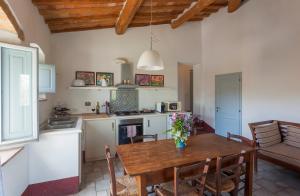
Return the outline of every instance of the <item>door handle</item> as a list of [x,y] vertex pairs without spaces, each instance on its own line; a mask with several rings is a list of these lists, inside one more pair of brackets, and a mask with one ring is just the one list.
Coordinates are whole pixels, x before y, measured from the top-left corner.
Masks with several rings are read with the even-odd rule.
[[114,131],[115,126],[113,121],[112,123],[112,131]]
[[150,120],[148,120],[148,127],[150,127]]
[[221,107],[216,107],[216,112],[219,112],[220,108]]

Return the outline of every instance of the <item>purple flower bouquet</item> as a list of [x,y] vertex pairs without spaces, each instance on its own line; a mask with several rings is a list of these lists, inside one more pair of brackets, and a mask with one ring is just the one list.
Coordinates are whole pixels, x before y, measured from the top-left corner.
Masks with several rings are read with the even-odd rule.
[[192,128],[192,119],[190,115],[173,113],[172,116],[172,129],[167,131],[170,132],[175,142],[177,148],[183,148],[186,146],[186,142],[188,139],[189,134]]

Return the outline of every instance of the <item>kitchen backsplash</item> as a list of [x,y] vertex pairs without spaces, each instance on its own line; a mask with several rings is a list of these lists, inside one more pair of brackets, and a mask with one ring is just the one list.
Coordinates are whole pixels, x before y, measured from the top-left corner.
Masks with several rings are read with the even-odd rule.
[[112,112],[123,111],[138,111],[139,109],[139,101],[138,90],[134,89],[120,89],[116,90],[111,90],[110,95],[110,102],[111,110]]
[[[101,105],[105,103],[105,101],[110,101],[110,90],[73,90],[67,89],[64,94],[64,97],[60,98],[58,95],[55,104],[62,104],[72,109],[71,113],[77,114],[80,113],[90,113],[92,109],[96,107],[96,102],[99,101]],[[155,109],[155,103],[162,101],[175,101],[178,99],[177,90],[172,88],[165,88],[161,89],[138,89],[138,95],[139,111],[145,108],[150,109]],[[85,106],[84,104],[87,100],[93,104],[90,106]],[[105,111],[105,107],[101,107],[101,112]],[[71,97],[77,97],[75,99]]]

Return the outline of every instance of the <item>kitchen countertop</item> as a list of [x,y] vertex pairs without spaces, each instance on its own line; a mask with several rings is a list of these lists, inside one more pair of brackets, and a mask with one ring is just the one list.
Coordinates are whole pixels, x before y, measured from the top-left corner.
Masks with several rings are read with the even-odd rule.
[[143,118],[149,116],[167,116],[171,114],[172,114],[172,112],[166,113],[162,113],[156,112],[154,113],[142,113],[138,115],[120,116],[114,115],[116,114],[110,115],[105,114],[107,113],[99,113],[101,114],[91,113],[73,114],[74,116],[78,116],[78,119],[77,124],[75,128],[58,129],[40,130],[40,134],[64,134],[77,133],[81,133],[82,131],[82,125],[83,121],[103,120],[113,120],[130,119]]
[[70,128],[58,129],[54,129],[40,130],[40,134],[66,134],[81,133],[82,131],[82,126],[83,118],[80,116],[78,116],[78,118],[77,123],[75,128]]
[[89,113],[77,114],[78,116],[82,116],[82,120],[87,121],[94,120],[98,120],[115,119],[127,119],[138,118],[142,118],[146,116],[166,116],[170,114],[171,113],[160,113],[157,112],[153,113],[142,113],[138,115],[119,116],[118,116],[114,114],[110,115],[108,115],[104,113],[97,114],[93,113]]
[[22,150],[23,150],[23,147],[18,147],[16,148],[4,150],[1,150],[0,153],[1,160],[1,164],[0,164],[2,167],[8,162]]
[[100,119],[110,118],[110,116],[105,113],[95,114],[97,113],[84,113],[78,116],[82,116],[82,119],[85,120]]

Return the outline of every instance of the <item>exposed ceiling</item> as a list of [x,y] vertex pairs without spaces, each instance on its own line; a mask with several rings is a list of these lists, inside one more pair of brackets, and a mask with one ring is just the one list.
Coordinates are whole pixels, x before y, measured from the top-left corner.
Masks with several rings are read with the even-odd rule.
[[7,4],[5,0],[0,0],[0,29],[4,31],[11,32],[9,33],[17,34],[19,39],[23,41],[24,39],[24,34],[11,10],[10,9],[9,5]]
[[0,29],[6,31],[17,34],[17,33],[13,25],[10,21],[6,14],[3,10],[1,6],[0,8]]
[[[116,33],[121,34],[125,33],[128,27],[148,26],[150,21],[151,5],[151,0],[31,0],[38,8],[40,13],[44,18],[52,33],[53,33],[88,30],[93,29],[112,28],[116,28]],[[235,11],[240,5],[243,0],[152,0],[153,9],[153,20],[152,24],[170,24],[172,28],[176,28],[188,21],[200,21],[211,15],[223,7],[228,6],[228,11],[231,12]]]

